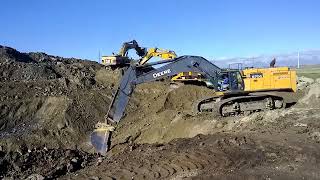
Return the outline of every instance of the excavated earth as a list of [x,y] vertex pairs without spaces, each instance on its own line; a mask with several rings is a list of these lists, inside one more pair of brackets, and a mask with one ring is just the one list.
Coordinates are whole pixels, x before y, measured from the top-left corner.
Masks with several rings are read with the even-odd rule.
[[194,101],[209,96],[214,92],[208,88],[194,85],[172,84],[168,82],[156,82],[139,85],[132,96],[123,119],[117,126],[113,138],[113,145],[110,153],[103,157],[94,153],[89,141],[89,136],[96,122],[103,120],[112,99],[112,93],[116,88],[121,74],[119,70],[108,70],[96,62],[48,55],[44,53],[21,53],[12,48],[0,46],[0,178],[13,179],[174,179],[320,179],[320,155],[320,79],[299,78],[299,91],[290,97],[296,104],[286,109],[256,113],[251,115],[224,118],[216,117],[209,113],[195,114],[192,109]]

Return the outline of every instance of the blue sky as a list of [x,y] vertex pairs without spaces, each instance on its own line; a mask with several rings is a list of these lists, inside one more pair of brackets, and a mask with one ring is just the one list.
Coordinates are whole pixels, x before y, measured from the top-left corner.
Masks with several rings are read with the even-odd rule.
[[46,0],[10,0],[1,2],[0,13],[1,20],[0,27],[0,44],[13,47],[21,51],[43,51],[49,54],[97,60],[99,50],[106,55],[116,52],[124,41],[135,39],[143,46],[150,47],[159,47],[174,50],[180,55],[199,55],[209,58],[236,57],[278,53],[285,53],[299,50],[320,48],[320,1],[316,0],[176,0],[149,1],[145,0],[119,0],[115,1],[101,0]]

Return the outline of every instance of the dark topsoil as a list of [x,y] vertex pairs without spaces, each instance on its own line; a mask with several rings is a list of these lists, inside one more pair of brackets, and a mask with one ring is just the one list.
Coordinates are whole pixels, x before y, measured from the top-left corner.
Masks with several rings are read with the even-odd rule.
[[24,178],[33,173],[39,173],[47,178],[53,178],[65,173],[84,167],[90,160],[94,156],[79,150],[83,143],[86,145],[87,136],[93,128],[95,123],[104,118],[110,99],[111,90],[115,84],[111,82],[98,83],[96,77],[96,72],[104,69],[100,64],[91,61],[51,56],[44,53],[21,53],[12,48],[0,46],[0,167],[0,177],[7,176],[17,178]]

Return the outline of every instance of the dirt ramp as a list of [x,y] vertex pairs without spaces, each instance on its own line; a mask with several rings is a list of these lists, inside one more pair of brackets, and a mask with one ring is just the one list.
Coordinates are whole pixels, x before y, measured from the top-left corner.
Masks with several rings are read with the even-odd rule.
[[130,101],[125,118],[121,121],[115,134],[114,141],[117,144],[126,141],[130,137],[134,138],[135,142],[144,143],[161,143],[170,141],[176,138],[194,137],[198,134],[208,134],[214,127],[216,122],[212,116],[206,116],[206,119],[200,119],[196,117],[193,117],[192,109],[196,100],[213,95],[214,91],[205,87],[189,85],[170,86],[170,84],[161,82],[155,82],[153,83],[149,83],[138,86]]

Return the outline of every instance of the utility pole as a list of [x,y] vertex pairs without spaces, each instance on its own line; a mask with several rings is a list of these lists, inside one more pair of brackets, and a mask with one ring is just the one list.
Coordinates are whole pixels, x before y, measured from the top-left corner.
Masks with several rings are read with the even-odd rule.
[[99,48],[98,58],[99,64],[101,61],[101,53]]
[[299,70],[300,66],[300,52],[298,50],[298,58],[297,67]]

